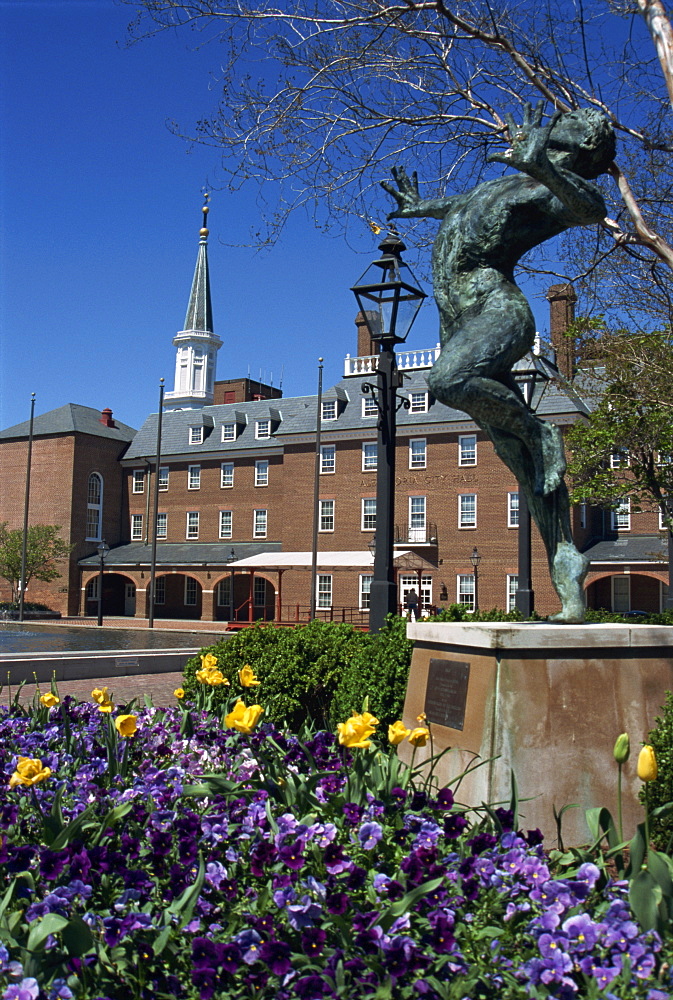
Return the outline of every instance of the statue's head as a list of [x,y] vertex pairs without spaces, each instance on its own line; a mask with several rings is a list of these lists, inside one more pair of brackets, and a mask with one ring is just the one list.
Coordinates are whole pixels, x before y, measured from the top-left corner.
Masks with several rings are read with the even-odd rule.
[[552,129],[548,149],[555,159],[584,178],[594,178],[605,172],[614,158],[616,145],[614,131],[608,119],[600,112],[594,109],[581,109],[563,114]]

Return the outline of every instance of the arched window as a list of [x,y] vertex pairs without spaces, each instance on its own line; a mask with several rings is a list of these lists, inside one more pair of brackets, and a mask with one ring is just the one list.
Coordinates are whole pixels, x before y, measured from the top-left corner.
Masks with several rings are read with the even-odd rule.
[[101,540],[103,497],[103,479],[101,475],[94,472],[89,475],[87,489],[86,540],[97,541]]

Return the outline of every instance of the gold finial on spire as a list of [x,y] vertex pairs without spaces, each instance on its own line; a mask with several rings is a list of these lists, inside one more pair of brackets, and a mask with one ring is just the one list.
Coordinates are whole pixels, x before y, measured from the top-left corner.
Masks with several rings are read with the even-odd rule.
[[208,191],[204,189],[204,204],[202,209],[203,217],[203,225],[200,231],[200,236],[205,238],[209,235],[209,231],[207,227],[207,217],[209,210],[209,205],[210,195]]

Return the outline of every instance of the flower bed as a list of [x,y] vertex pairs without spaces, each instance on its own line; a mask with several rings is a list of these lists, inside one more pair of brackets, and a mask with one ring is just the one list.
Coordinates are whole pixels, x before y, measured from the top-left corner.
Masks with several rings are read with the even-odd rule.
[[5,778],[0,799],[1,830],[0,864],[7,889],[0,903],[0,991],[4,1000],[171,998],[386,998],[445,1000],[572,997],[662,1000],[670,995],[670,944],[653,931],[642,933],[629,912],[626,883],[611,882],[593,862],[569,872],[554,871],[536,831],[520,834],[510,811],[485,809],[470,823],[448,788],[435,793],[409,782],[409,773],[394,757],[367,744],[376,724],[366,712],[343,725],[342,739],[362,748],[341,747],[333,733],[319,732],[302,741],[232,705],[225,722],[204,707],[187,711],[182,700],[173,710],[115,708],[104,688],[91,704],[43,701],[27,714],[15,707],[0,714],[0,761]]

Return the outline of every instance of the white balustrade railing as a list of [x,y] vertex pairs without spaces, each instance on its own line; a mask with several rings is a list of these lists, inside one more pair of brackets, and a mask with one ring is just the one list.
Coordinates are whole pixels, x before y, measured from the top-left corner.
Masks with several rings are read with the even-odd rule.
[[[397,366],[399,370],[407,371],[431,368],[440,355],[440,347],[438,343],[435,348],[396,352]],[[377,371],[379,355],[355,357],[347,355],[345,360],[344,373],[346,377],[351,376],[364,375]]]

